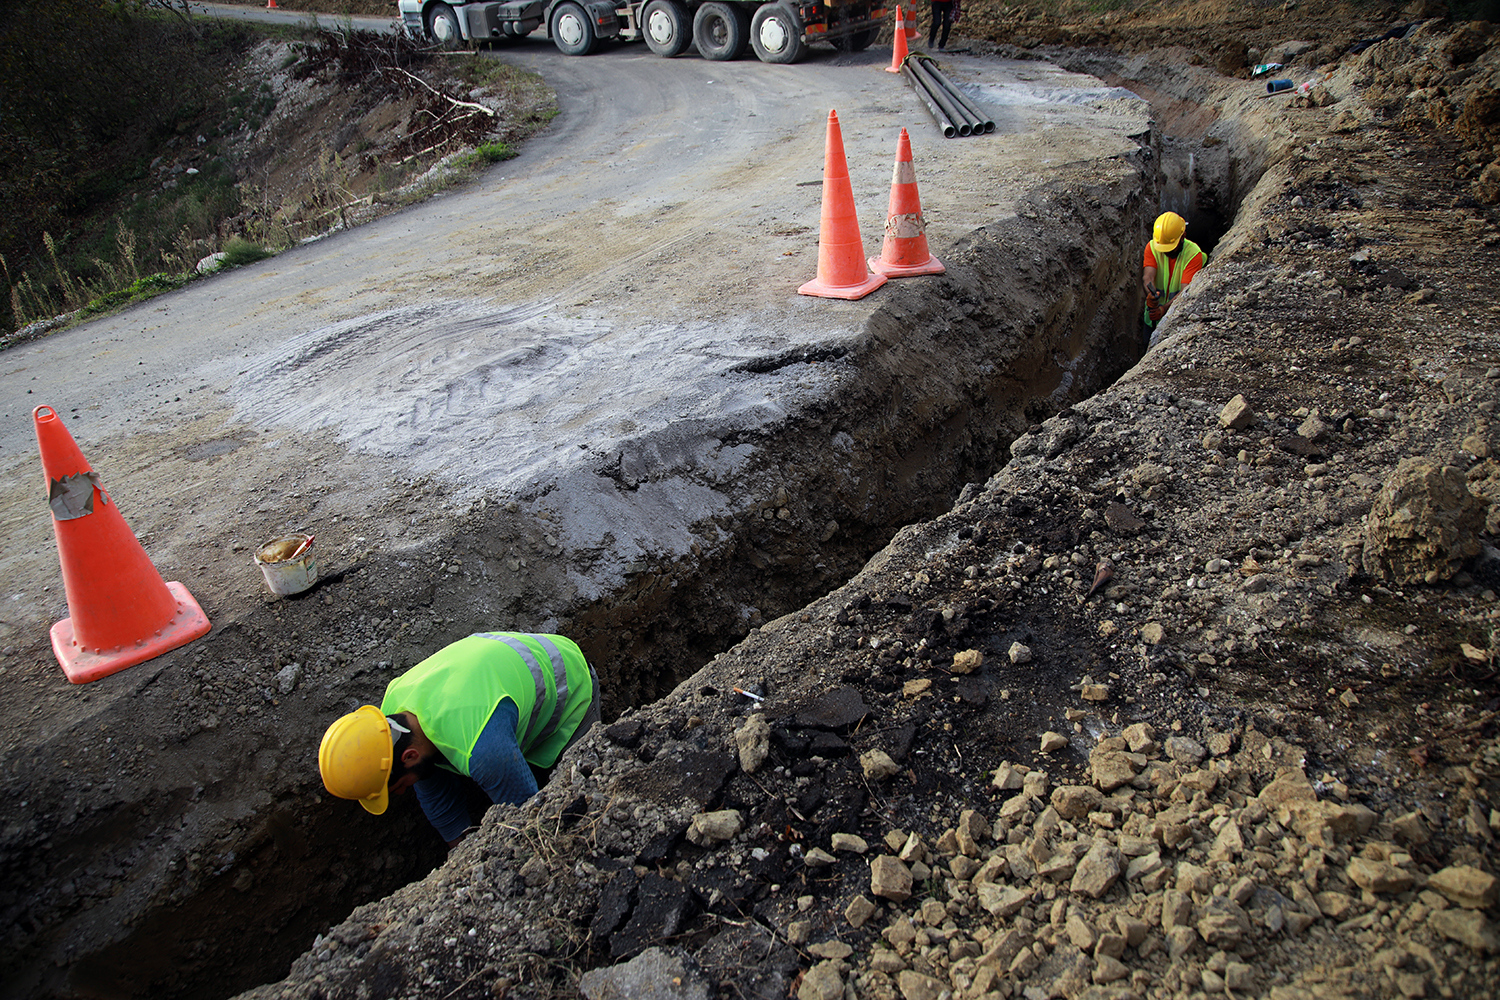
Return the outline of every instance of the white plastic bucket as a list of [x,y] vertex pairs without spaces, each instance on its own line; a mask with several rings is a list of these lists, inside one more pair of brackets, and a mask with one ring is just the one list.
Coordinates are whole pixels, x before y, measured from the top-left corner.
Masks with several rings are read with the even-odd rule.
[[271,592],[283,596],[296,594],[308,589],[317,579],[317,568],[312,546],[314,536],[298,533],[293,533],[270,540],[258,548],[254,558]]

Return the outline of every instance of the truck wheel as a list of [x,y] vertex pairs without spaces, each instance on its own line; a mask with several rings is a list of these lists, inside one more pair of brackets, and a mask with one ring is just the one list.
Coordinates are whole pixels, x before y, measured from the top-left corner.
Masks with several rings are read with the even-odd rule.
[[790,7],[780,3],[767,3],[756,10],[751,22],[751,43],[758,58],[767,63],[786,64],[797,62],[805,55],[806,47],[802,39],[803,25],[799,14]]
[[646,43],[652,52],[664,58],[676,57],[686,51],[693,39],[692,22],[685,5],[679,0],[651,0],[645,6],[642,17]]
[[551,33],[556,47],[565,54],[575,56],[589,55],[598,49],[599,42],[592,20],[586,11],[578,3],[568,2],[559,5],[555,10],[551,25]]
[[852,53],[864,51],[873,43],[878,35],[879,27],[865,29],[830,40],[837,51]]
[[461,48],[465,45],[456,13],[447,4],[437,4],[429,13],[427,24],[427,32],[440,48],[451,51]]
[[700,54],[707,59],[717,61],[729,61],[743,56],[750,43],[750,19],[743,9],[731,3],[709,2],[700,6],[694,18],[693,28],[694,40]]

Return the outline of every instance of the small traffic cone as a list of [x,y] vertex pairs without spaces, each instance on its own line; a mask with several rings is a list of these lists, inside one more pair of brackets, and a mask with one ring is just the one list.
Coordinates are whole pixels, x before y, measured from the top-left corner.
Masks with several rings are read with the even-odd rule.
[[925,235],[925,224],[915,177],[909,135],[903,127],[900,132],[892,182],[882,253],[880,257],[869,259],[871,271],[893,277],[936,274],[945,272],[944,264],[930,253]]
[[885,71],[892,73],[900,73],[904,62],[909,54],[909,50],[907,42],[908,36],[907,24],[904,20],[901,7],[898,3],[896,10],[896,16],[895,29],[893,33],[893,56],[891,65]]
[[266,9],[279,9],[279,6],[276,0],[268,0],[266,7]]
[[51,627],[52,649],[69,681],[76,684],[90,682],[175,649],[208,632],[211,624],[182,583],[165,583],[53,408],[39,405],[32,413],[49,495],[70,617]]
[[838,119],[835,110],[830,110],[827,124],[818,271],[817,277],[799,287],[798,294],[854,300],[862,298],[886,282],[885,275],[869,273],[864,255]]

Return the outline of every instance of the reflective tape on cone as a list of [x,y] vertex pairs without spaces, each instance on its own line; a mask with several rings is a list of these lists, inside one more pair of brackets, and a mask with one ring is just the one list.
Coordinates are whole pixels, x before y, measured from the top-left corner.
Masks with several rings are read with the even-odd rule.
[[881,256],[868,261],[871,271],[893,277],[927,275],[945,272],[944,264],[930,253],[925,236],[925,221],[923,217],[907,130],[902,128],[899,135],[897,154],[893,169],[889,207]]

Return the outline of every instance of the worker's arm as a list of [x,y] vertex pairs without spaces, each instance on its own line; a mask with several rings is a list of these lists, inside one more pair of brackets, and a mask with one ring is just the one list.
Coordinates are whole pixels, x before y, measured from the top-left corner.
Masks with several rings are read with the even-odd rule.
[[422,808],[429,821],[450,847],[456,844],[470,824],[462,782],[458,775],[443,768],[438,768],[432,774],[416,783],[413,787]]
[[1143,286],[1148,295],[1152,295],[1156,291],[1155,280],[1159,270],[1155,266],[1143,268]]
[[512,701],[505,699],[500,702],[483,729],[470,755],[470,774],[494,803],[521,804],[538,792],[536,779],[518,745],[515,734],[518,724],[518,709]]

